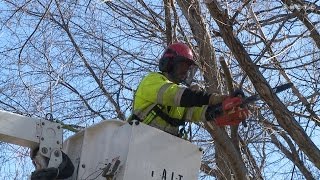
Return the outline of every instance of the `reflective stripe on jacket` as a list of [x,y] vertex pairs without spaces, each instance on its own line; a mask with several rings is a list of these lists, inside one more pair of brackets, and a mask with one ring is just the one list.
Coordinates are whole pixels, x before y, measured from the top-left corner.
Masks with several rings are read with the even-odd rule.
[[201,107],[180,107],[180,103],[181,97],[186,87],[180,86],[168,80],[165,76],[160,73],[153,72],[145,76],[139,85],[134,98],[133,113],[144,123],[165,131],[173,135],[177,135],[179,127],[175,127],[171,125],[167,122],[159,117],[152,111],[153,107],[159,104],[162,108],[162,111],[167,114],[171,117],[183,121],[189,121],[196,122],[201,121],[205,119],[205,113],[207,106],[205,105]]

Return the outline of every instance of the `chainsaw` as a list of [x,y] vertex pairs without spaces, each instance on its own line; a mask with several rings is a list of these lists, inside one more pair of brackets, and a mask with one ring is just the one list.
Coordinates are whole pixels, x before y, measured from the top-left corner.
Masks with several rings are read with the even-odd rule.
[[[249,110],[247,109],[247,105],[252,103],[261,99],[260,95],[259,94],[255,94],[251,96],[247,97],[246,98],[242,90],[235,90],[232,94],[231,96],[226,99],[221,103],[212,106],[212,112],[211,117],[213,117],[214,121],[218,126],[233,125],[238,125],[240,122],[244,122],[249,114]],[[274,93],[278,93],[288,89],[293,86],[293,83],[288,83],[272,88],[272,92]]]

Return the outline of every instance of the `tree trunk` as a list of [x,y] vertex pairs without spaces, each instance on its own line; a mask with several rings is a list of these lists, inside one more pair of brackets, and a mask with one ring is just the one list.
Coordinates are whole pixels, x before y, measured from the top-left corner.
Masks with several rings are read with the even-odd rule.
[[218,25],[223,39],[226,44],[233,53],[235,57],[239,63],[241,67],[247,74],[255,88],[261,97],[268,105],[273,112],[279,124],[283,129],[287,131],[292,138],[298,145],[303,152],[307,155],[311,162],[313,162],[318,169],[320,169],[320,152],[316,145],[314,144],[286,107],[280,100],[272,91],[270,86],[257,67],[253,62],[251,58],[239,40],[233,35],[232,25],[228,16],[222,9],[216,1],[211,2],[206,4],[209,10],[211,15],[215,20]]
[[[221,86],[219,86],[220,79],[218,71],[216,58],[214,48],[211,42],[211,37],[208,31],[203,18],[201,15],[199,5],[197,1],[192,2],[183,0],[178,0],[177,2],[182,9],[183,14],[187,19],[196,40],[199,46],[199,56],[201,67],[204,73],[205,79],[208,84],[208,91],[221,93]],[[231,179],[232,174],[238,179],[248,179],[247,170],[239,152],[233,145],[232,141],[228,136],[224,129],[218,127],[213,123],[205,122],[205,126],[208,131],[212,136],[215,141],[216,155],[216,160],[219,170],[217,174],[217,179]]]

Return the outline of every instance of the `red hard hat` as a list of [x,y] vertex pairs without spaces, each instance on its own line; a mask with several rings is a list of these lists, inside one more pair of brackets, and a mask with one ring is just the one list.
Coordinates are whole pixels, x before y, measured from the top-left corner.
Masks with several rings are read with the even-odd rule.
[[186,58],[192,61],[193,61],[193,55],[192,51],[186,44],[182,43],[174,43],[170,45],[169,45],[164,52],[163,56],[161,57],[173,57],[178,56]]
[[168,61],[182,60],[181,59],[188,61],[193,64],[194,64],[193,54],[192,51],[186,44],[178,42],[179,43],[174,43],[168,46],[165,50],[159,62],[159,67],[160,71],[165,71],[163,72],[169,71],[170,67],[168,67],[169,65],[173,63]]

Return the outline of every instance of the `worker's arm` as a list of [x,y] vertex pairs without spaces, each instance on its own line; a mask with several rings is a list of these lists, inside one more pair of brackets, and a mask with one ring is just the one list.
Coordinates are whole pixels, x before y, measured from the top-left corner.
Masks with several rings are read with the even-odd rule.
[[138,99],[140,98],[146,101],[167,106],[182,107],[191,107],[195,106],[200,107],[204,105],[219,103],[227,96],[214,95],[206,93],[202,91],[194,91],[189,88],[175,84],[170,81],[163,75],[159,73],[151,73],[144,78],[138,88],[136,95]]
[[[223,95],[213,94],[209,94],[203,91],[195,91],[189,88],[183,87],[176,84],[172,84],[168,87],[168,91],[160,92],[159,91],[158,96],[162,97],[162,100],[167,100],[170,102],[173,98],[175,101],[175,106],[184,107],[200,107],[204,105],[212,105],[220,103],[226,98],[229,96]],[[170,88],[172,89],[171,91],[176,91],[176,93],[170,92]],[[172,93],[175,96],[171,96]]]
[[180,101],[180,106],[185,107],[200,106],[204,105],[208,105],[209,104],[210,94],[208,94],[202,91],[193,91],[189,88],[186,88],[181,96]]

